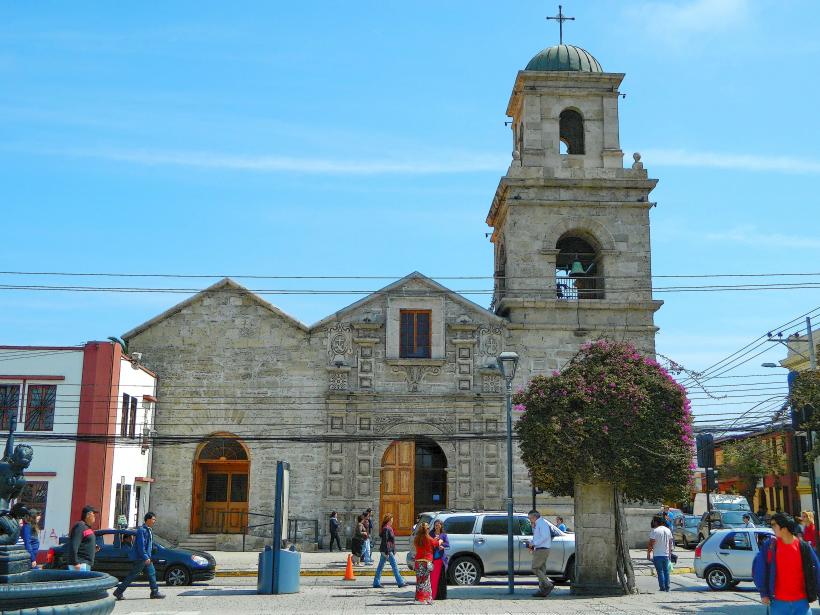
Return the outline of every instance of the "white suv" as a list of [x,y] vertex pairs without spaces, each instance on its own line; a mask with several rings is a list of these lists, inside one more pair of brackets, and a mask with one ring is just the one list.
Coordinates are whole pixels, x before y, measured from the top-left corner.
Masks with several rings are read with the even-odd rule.
[[[428,522],[432,528],[434,520],[441,520],[450,545],[447,554],[449,561],[448,571],[450,585],[476,585],[482,576],[506,574],[508,554],[508,520],[506,512],[442,512],[422,513],[419,522]],[[547,564],[548,574],[556,579],[572,581],[574,577],[575,547],[574,535],[563,532],[548,522],[552,536],[552,544]],[[527,546],[532,536],[531,525],[526,513],[515,513],[514,526],[515,574],[531,574],[532,555]],[[414,555],[411,536],[411,549],[407,555],[407,566],[414,570]]]

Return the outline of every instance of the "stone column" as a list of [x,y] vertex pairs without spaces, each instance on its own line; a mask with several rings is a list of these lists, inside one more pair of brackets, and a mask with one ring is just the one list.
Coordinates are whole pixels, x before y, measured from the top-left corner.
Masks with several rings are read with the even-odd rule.
[[585,483],[575,481],[575,507],[576,577],[572,587],[572,593],[579,595],[623,595],[623,590],[618,581],[616,566],[617,550],[615,531],[616,531],[613,487],[610,483]]

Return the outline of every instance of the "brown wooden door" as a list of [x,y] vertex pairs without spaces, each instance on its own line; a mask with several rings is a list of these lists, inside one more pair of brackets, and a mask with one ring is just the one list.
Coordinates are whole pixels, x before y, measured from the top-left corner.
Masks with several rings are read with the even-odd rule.
[[394,517],[393,527],[396,535],[403,536],[410,535],[414,522],[414,491],[415,443],[395,441],[389,446],[382,458],[380,500],[380,515],[392,513]]
[[247,522],[248,504],[248,463],[231,462],[198,463],[195,491],[193,529],[194,533],[240,533]]

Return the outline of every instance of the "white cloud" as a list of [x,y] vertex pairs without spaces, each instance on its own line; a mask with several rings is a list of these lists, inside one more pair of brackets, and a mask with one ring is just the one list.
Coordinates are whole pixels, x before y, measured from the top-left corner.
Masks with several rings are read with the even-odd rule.
[[774,233],[767,231],[759,231],[756,227],[749,225],[741,225],[722,231],[704,234],[705,239],[712,241],[728,242],[753,246],[757,247],[766,246],[776,247],[781,250],[785,248],[820,248],[820,238],[809,237],[790,234]]
[[687,2],[679,1],[662,1],[648,0],[631,6],[627,11],[631,18],[638,20],[652,36],[668,44],[679,43],[690,36],[722,32],[736,28],[741,25],[748,19],[751,3],[747,0],[692,0]]
[[684,150],[662,149],[651,149],[642,151],[643,162],[648,166],[656,165],[661,166],[708,168],[799,174],[820,174],[820,160],[782,156],[776,156],[706,152],[695,152]]
[[72,157],[97,159],[151,166],[178,166],[194,168],[273,173],[290,172],[295,173],[341,175],[381,175],[388,174],[421,175],[485,172],[501,172],[507,167],[503,156],[478,154],[466,152],[443,153],[432,159],[428,156],[399,160],[338,159],[265,155],[240,155],[193,151],[164,151],[160,150],[101,148],[95,149],[72,148],[39,150],[35,153]]

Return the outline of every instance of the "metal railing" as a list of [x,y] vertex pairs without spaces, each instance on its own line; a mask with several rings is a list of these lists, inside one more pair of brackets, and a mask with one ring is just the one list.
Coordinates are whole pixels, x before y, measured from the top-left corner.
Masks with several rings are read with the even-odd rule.
[[580,299],[603,299],[603,290],[599,287],[599,282],[597,278],[593,277],[587,277],[555,276],[556,297],[560,300],[572,301]]

